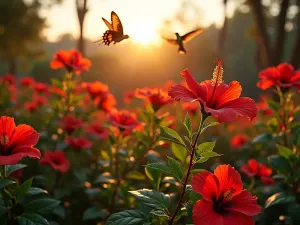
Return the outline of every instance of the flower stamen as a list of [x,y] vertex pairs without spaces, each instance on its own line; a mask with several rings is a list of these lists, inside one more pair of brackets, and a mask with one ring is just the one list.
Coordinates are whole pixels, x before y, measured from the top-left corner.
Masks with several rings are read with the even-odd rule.
[[224,62],[224,60],[218,59],[216,59],[217,65],[214,70],[213,73],[212,84],[214,87],[213,92],[211,97],[211,101],[212,103],[216,90],[217,86],[219,86],[223,81],[223,76],[224,70],[222,66],[222,65]]

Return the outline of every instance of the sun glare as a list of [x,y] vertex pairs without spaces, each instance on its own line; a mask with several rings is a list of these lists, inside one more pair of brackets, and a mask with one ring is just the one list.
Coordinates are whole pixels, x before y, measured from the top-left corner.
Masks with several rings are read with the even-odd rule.
[[147,45],[154,44],[159,42],[159,37],[156,31],[156,28],[154,23],[149,19],[141,19],[135,24],[134,28],[130,33],[130,35],[134,42],[138,44]]

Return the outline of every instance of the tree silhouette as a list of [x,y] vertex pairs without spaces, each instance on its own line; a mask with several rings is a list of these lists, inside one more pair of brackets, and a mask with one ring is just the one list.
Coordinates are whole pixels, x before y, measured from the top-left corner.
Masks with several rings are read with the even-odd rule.
[[85,53],[84,36],[84,21],[86,14],[88,11],[87,4],[87,0],[76,0],[76,5],[78,18],[79,22],[80,34],[78,41],[78,49],[82,54],[83,56]]

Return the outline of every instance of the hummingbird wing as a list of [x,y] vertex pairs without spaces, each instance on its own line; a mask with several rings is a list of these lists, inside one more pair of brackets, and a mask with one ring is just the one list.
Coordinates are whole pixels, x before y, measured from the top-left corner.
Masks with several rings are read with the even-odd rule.
[[109,30],[113,30],[113,28],[112,24],[109,23],[106,19],[102,17],[102,19],[108,28]]
[[162,38],[168,42],[169,43],[173,45],[178,45],[177,41],[173,39],[169,39],[165,37],[162,36]]
[[198,28],[200,29],[197,29],[186,34],[182,36],[182,39],[184,43],[188,42],[189,41],[204,31],[204,29],[202,28]]
[[113,10],[111,13],[111,19],[113,31],[114,31],[120,34],[120,36],[123,36],[123,27],[121,21],[118,16]]

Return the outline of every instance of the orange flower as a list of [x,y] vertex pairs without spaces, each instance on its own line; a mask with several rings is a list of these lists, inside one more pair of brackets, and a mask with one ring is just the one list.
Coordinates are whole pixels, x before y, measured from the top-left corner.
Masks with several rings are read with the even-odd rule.
[[134,114],[126,110],[122,110],[120,111],[114,110],[116,111],[112,111],[109,115],[109,119],[113,125],[119,128],[120,128],[121,131],[131,131],[138,127],[141,124],[137,121],[135,112]]
[[83,124],[82,120],[77,118],[73,115],[66,115],[62,120],[60,123],[60,124],[65,131],[69,134],[73,133],[76,130],[80,128]]
[[69,161],[65,155],[65,153],[59,150],[52,152],[50,150],[46,150],[44,154],[44,157],[40,162],[41,165],[48,165],[54,170],[58,171],[62,173],[66,173],[68,170],[70,166],[70,162]]
[[76,50],[72,49],[69,51],[61,50],[58,52],[54,54],[54,59],[50,62],[50,66],[52,69],[56,69],[64,67],[68,72],[74,72],[79,75],[80,74],[85,70],[88,71],[91,65],[91,61],[88,59],[82,57],[81,53]]
[[166,105],[172,102],[172,99],[169,98],[168,94],[161,89],[157,88],[145,88],[141,89],[137,89],[136,92],[136,97],[141,98],[147,99],[151,104],[152,105],[154,110],[156,111],[165,105]]
[[98,81],[90,83],[88,83],[86,85],[86,89],[89,94],[93,99],[99,96],[102,96],[108,93],[109,89],[107,85],[102,83]]
[[231,140],[231,148],[234,149],[238,149],[242,147],[248,142],[249,138],[247,135],[243,134],[237,134],[239,135],[235,135]]

